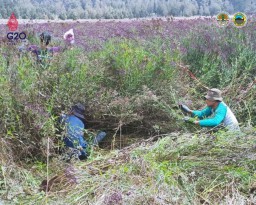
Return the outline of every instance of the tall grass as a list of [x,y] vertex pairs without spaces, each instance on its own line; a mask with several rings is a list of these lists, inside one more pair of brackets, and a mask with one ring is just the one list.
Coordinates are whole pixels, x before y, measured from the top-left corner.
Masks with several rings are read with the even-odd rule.
[[[6,200],[23,200],[23,203],[54,203],[83,204],[85,199],[90,203],[107,204],[115,203],[138,204],[144,203],[155,204],[189,204],[208,203],[227,204],[238,199],[243,203],[255,200],[250,192],[254,186],[255,175],[254,150],[252,146],[255,142],[253,133],[256,121],[255,90],[255,33],[253,26],[248,26],[240,30],[232,27],[217,28],[203,21],[192,29],[190,23],[185,21],[180,24],[157,21],[127,25],[126,31],[119,23],[115,31],[119,34],[114,36],[104,28],[106,33],[100,33],[100,25],[95,26],[99,38],[89,44],[64,51],[41,63],[37,63],[32,53],[18,53],[16,46],[1,45],[0,68],[0,123],[1,167],[0,176],[1,196]],[[78,102],[85,104],[87,124],[90,128],[106,130],[112,143],[112,150],[116,148],[117,135],[121,140],[123,135],[135,135],[139,138],[165,134],[171,136],[154,143],[146,143],[142,146],[138,145],[125,149],[116,157],[116,151],[111,152],[91,150],[91,156],[88,163],[74,165],[80,180],[81,185],[76,188],[66,179],[59,181],[60,186],[46,196],[43,192],[39,192],[37,188],[46,175],[46,160],[48,158],[49,176],[60,175],[60,180],[68,175],[62,171],[66,169],[66,164],[57,160],[57,150],[62,146],[61,139],[56,130],[56,121],[61,112],[67,112],[71,105]],[[235,113],[244,131],[248,130],[248,136],[240,139],[225,133],[215,135],[193,134],[183,134],[183,132],[199,133],[201,128],[184,124],[182,120],[183,114],[178,110],[177,103],[184,102],[195,110],[205,105],[202,98],[206,90],[201,84],[222,89],[225,101]],[[84,38],[92,39],[95,34],[91,36],[79,36],[78,42],[82,43]],[[58,196],[62,191],[69,194],[69,198],[63,199]],[[34,43],[39,38],[32,32],[30,38]],[[187,65],[193,75],[179,65]]]
[[[178,133],[173,133],[153,143],[152,139],[140,144],[133,145],[117,152],[98,152],[97,157],[88,162],[69,165],[71,167],[75,167],[73,174],[76,176],[78,184],[71,187],[65,187],[63,182],[56,181],[48,198],[42,197],[42,193],[38,193],[33,197],[28,196],[22,199],[22,203],[33,204],[35,203],[64,204],[149,204],[242,204],[255,203],[255,152],[253,147],[255,142],[255,136],[249,133],[241,138],[220,132],[213,135],[193,135]],[[68,197],[63,197],[64,193],[68,193]],[[55,161],[52,166],[56,166]]]

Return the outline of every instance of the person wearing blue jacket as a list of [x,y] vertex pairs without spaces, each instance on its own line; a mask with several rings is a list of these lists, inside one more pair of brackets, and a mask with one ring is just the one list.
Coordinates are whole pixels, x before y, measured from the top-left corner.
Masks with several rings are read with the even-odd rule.
[[[77,151],[79,151],[78,156],[80,160],[86,159],[87,155],[86,151],[88,144],[86,140],[84,139],[85,121],[84,112],[85,114],[85,107],[80,103],[77,104],[73,106],[72,105],[71,111],[67,114],[62,114],[61,117],[61,123],[65,125],[65,127],[64,142],[66,146],[74,149]],[[100,132],[94,139],[93,145],[98,145],[99,142],[106,136],[106,132]]]
[[87,145],[87,143],[84,138],[84,133],[85,125],[84,121],[85,119],[84,117],[85,107],[81,104],[80,103],[73,106],[72,105],[71,111],[67,114],[62,114],[61,117],[61,124],[64,124],[65,129],[64,136],[64,142],[67,147],[73,148],[79,151],[79,152],[78,156],[80,160],[86,159],[87,157],[86,151]]
[[[184,118],[185,122],[188,122],[199,125],[202,127],[215,127],[221,125],[223,125],[230,130],[234,131],[238,131],[240,130],[238,121],[237,120],[235,116],[231,110],[223,101],[220,90],[215,88],[213,88],[208,90],[206,97],[205,95],[206,105],[207,105],[204,109],[200,110],[193,110],[189,109],[186,105],[182,104],[178,106],[185,112],[191,114],[192,117],[188,117]],[[196,116],[199,120],[195,119]]]

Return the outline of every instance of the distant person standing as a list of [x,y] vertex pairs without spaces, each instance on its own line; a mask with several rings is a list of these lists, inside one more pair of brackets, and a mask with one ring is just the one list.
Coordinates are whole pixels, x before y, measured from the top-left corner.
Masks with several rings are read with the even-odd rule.
[[47,59],[52,57],[52,56],[61,52],[64,50],[62,47],[58,46],[51,46],[50,48],[50,44],[52,40],[52,36],[49,32],[45,31],[46,32],[42,32],[39,36],[40,42],[40,46],[36,45],[29,45],[29,41],[28,40],[24,40],[21,45],[18,46],[18,49],[20,53],[30,52],[37,56],[37,61],[41,63],[42,59]]
[[48,32],[44,32],[40,34],[40,45],[42,50],[46,50],[47,48],[47,47],[51,41],[51,37],[52,38],[50,33]]
[[75,42],[75,38],[73,29],[72,29],[68,30],[68,31],[64,33],[63,37],[65,41],[67,48],[72,48],[72,46],[73,46]]

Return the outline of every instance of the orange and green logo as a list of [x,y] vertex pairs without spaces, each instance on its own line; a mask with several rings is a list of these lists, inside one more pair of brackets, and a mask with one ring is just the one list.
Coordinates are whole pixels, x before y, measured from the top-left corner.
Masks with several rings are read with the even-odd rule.
[[223,27],[228,25],[230,21],[229,15],[226,13],[219,13],[217,16],[217,21],[218,25],[222,26]]

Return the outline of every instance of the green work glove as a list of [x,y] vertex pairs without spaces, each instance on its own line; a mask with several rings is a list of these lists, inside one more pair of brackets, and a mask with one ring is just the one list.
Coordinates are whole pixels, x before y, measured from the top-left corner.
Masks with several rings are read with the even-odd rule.
[[188,117],[184,117],[183,119],[186,123],[190,123],[195,124],[196,120],[195,118]]

